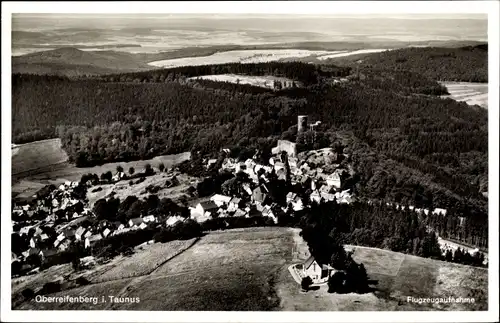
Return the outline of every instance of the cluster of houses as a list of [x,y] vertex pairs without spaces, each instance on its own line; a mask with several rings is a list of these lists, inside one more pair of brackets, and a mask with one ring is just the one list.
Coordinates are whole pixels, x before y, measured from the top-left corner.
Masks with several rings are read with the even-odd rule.
[[[243,193],[238,196],[229,196],[218,194],[213,195],[210,199],[198,203],[190,208],[191,218],[199,222],[203,222],[216,217],[244,217],[261,216],[270,217],[276,224],[278,216],[291,210],[296,211],[301,211],[306,203],[300,196],[293,192],[288,192],[286,196],[286,205],[279,205],[270,199],[269,188],[269,177],[271,173],[275,174],[279,180],[289,180],[292,185],[298,184],[311,190],[309,201],[318,203],[335,200],[339,203],[351,204],[354,200],[349,190],[341,190],[342,175],[346,170],[339,168],[330,173],[325,172],[319,167],[311,166],[307,162],[280,152],[290,149],[289,145],[283,145],[278,154],[271,157],[268,164],[264,165],[256,161],[256,157],[250,158],[243,162],[239,162],[232,158],[224,158],[220,171],[230,172],[235,175],[241,172],[246,174],[252,183],[242,183],[239,190]],[[207,159],[207,168],[215,162]]]
[[[12,253],[12,262],[18,261],[25,264],[28,257],[34,255],[39,256],[42,261],[49,260],[49,258],[57,256],[68,249],[74,242],[80,242],[87,248],[92,248],[98,241],[111,236],[120,235],[133,230],[141,230],[147,228],[150,224],[172,226],[185,219],[179,216],[161,217],[150,215],[130,219],[126,224],[118,221],[113,222],[105,220],[94,222],[95,216],[89,207],[88,201],[75,197],[74,190],[81,183],[67,181],[50,192],[46,192],[34,197],[29,204],[20,205],[14,204],[12,214],[13,234],[19,235],[24,241],[28,241],[28,248],[19,254]],[[123,173],[117,173],[113,178],[117,180],[123,177]],[[92,185],[90,181],[84,184],[88,187]]]

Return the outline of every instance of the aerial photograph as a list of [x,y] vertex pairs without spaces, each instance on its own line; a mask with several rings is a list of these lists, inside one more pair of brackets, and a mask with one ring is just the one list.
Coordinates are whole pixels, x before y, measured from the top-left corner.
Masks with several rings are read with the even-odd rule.
[[489,310],[488,269],[488,16],[484,14],[315,14],[111,14],[13,13],[11,17],[11,228],[4,228],[11,240],[11,310],[152,311],[485,311]]

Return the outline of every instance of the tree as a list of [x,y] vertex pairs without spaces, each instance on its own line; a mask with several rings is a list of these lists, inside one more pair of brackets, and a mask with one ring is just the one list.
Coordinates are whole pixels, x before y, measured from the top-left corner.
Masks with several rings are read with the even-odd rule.
[[145,165],[145,175],[152,175],[154,172],[152,167],[149,163]]
[[165,170],[165,165],[162,163],[161,162],[158,166],[159,171],[162,172]]
[[308,277],[303,277],[301,282],[301,286],[302,290],[307,292],[312,284],[313,284],[311,277],[307,276]]
[[118,165],[116,168],[116,171],[119,173],[123,172],[124,170],[122,166]]
[[135,168],[134,167],[130,167],[129,170],[129,174],[132,175],[135,173]]
[[328,293],[341,293],[345,292],[345,287],[347,278],[345,272],[341,271],[336,271],[333,275],[329,277],[328,282]]
[[104,181],[108,181],[108,182],[112,180],[113,175],[112,175],[111,171],[107,171],[109,172],[102,173],[101,176],[101,180]]
[[28,288],[27,288],[22,291],[22,293],[23,297],[27,300],[33,299],[35,297],[35,293],[32,289]]
[[72,262],[72,267],[74,271],[79,271],[81,267],[81,263],[80,258],[76,255],[77,256],[73,257]]

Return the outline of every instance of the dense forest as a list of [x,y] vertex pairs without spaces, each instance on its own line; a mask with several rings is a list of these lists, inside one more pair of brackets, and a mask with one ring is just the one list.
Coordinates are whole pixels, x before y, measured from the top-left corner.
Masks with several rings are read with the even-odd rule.
[[445,81],[484,82],[488,82],[488,44],[480,44],[482,45],[469,46],[458,48],[445,48],[429,47],[407,48],[366,55],[357,55],[339,59],[330,59],[331,62],[343,64],[354,67],[356,66],[362,69],[372,68],[377,69],[400,70],[417,73],[434,80]]
[[[429,258],[452,261],[465,264],[481,266],[484,260],[484,255],[480,252],[472,256],[467,253],[462,254],[461,250],[454,255],[442,255],[435,232],[427,227],[432,221],[431,217],[407,210],[400,210],[393,206],[388,206],[384,203],[377,204],[355,203],[351,205],[342,205],[331,202],[318,205],[314,203],[310,209],[305,209],[294,216],[298,221],[298,226],[302,228],[301,234],[308,243],[312,255],[321,263],[330,263],[332,254],[331,246],[349,244],[375,247]],[[472,227],[464,225],[463,231],[467,231]],[[487,243],[487,234],[485,230],[484,235],[485,239],[483,243]],[[445,222],[454,221],[449,218],[443,217]]]
[[[396,71],[386,68],[372,68],[364,72],[347,76],[348,82],[333,82],[349,73],[349,69],[292,62],[288,63],[237,64],[189,67],[72,80],[58,76],[13,75],[13,141],[19,143],[59,136],[71,160],[81,167],[116,161],[125,161],[150,158],[159,155],[190,151],[216,158],[221,148],[231,148],[238,158],[252,157],[255,149],[269,151],[278,139],[298,140],[300,149],[314,149],[342,144],[357,175],[347,181],[358,196],[430,208],[435,207],[452,208],[470,218],[478,219],[478,232],[486,228],[487,200],[481,193],[487,191],[487,154],[488,144],[487,111],[448,99],[436,97],[446,91],[437,82],[414,71]],[[192,76],[221,73],[283,76],[303,85],[279,90],[257,88],[253,86],[187,79]],[[308,114],[310,121],[322,120],[314,144],[306,139],[313,134],[306,133],[296,138],[297,114]],[[484,239],[453,234],[452,239]]]

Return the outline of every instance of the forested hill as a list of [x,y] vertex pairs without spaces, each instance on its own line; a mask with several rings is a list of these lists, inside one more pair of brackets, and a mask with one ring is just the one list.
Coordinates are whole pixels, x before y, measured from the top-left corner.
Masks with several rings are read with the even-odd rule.
[[145,63],[140,61],[137,55],[131,54],[125,52],[107,51],[84,51],[74,48],[69,47],[17,56],[12,58],[12,69],[13,73],[41,74],[50,74],[70,76],[90,75],[109,74],[118,71],[126,71],[130,72],[152,68]]
[[401,49],[369,54],[363,54],[341,58],[331,59],[327,62],[354,67],[358,66],[362,69],[370,68],[408,71],[418,73],[431,79],[439,81],[488,82],[488,44],[481,44],[483,45],[469,46],[458,48],[440,48],[436,47],[406,48]]

